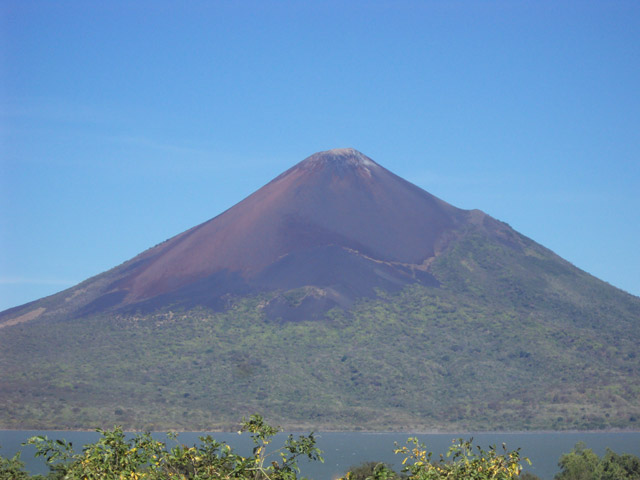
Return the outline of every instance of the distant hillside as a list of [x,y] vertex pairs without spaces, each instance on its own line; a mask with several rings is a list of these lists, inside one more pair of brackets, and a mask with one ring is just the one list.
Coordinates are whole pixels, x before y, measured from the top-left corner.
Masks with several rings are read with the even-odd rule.
[[240,416],[257,412],[289,428],[395,430],[640,429],[640,298],[625,293],[585,273],[538,244],[482,212],[457,209],[400,178],[355,150],[345,149],[314,154],[226,212],[64,292],[0,313],[0,428],[83,428],[121,424],[130,429],[230,429]]

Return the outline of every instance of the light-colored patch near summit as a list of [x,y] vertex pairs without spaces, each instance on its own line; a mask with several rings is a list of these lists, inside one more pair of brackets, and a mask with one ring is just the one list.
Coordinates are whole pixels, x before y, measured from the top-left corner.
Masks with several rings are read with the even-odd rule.
[[0,323],[0,328],[11,326],[33,320],[40,316],[46,309],[45,307],[40,307],[36,309],[24,314],[9,320],[1,324]]
[[352,148],[341,148],[337,149],[333,149],[326,152],[322,152],[323,154],[327,154],[327,156],[335,158],[341,158],[346,159],[348,163],[368,167],[372,167],[376,165],[374,162],[365,155],[358,151]]
[[349,156],[354,154],[355,153],[361,153],[356,150],[352,148],[336,148],[324,152],[320,152],[318,153],[324,154],[328,154],[336,156]]
[[323,154],[327,154],[328,156],[339,157],[345,157],[349,158],[356,159],[362,164],[368,166],[372,166],[376,164],[365,155],[355,149],[351,148],[336,148],[338,149],[333,149],[326,152],[320,152]]
[[357,150],[352,148],[338,148],[315,153],[303,161],[309,166],[327,162],[337,164],[349,165],[355,167],[361,168],[370,175],[370,169],[379,167],[375,162],[368,157]]

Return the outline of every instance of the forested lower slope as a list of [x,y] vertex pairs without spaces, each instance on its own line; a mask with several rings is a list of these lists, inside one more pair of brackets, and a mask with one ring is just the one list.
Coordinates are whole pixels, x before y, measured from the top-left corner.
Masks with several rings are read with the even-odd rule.
[[301,305],[309,295],[321,295],[322,291],[312,287],[229,298],[228,311],[170,308],[150,314],[99,315],[42,322],[37,319],[0,330],[0,428],[86,428],[119,424],[131,429],[163,429],[207,430],[232,428],[238,418],[258,411],[287,428],[394,430],[491,430],[640,428],[640,300],[591,277],[515,231],[504,235],[502,243],[486,242],[487,228],[474,228],[462,233],[428,268],[440,285],[409,285],[393,293],[379,290],[375,297],[361,299],[348,309],[333,308],[322,318],[289,320],[265,315],[265,306],[276,300],[293,307]]

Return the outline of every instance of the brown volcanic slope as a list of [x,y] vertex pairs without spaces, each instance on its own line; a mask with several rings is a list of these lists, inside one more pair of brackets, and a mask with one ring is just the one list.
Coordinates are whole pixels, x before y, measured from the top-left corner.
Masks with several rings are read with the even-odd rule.
[[[52,297],[3,312],[0,317],[2,323],[35,317],[28,314],[36,307],[46,309],[46,316],[56,313],[75,316],[117,310],[149,310],[173,305],[223,308],[231,296],[277,289],[288,290],[309,286],[304,304],[307,315],[314,310],[324,311],[335,305],[348,306],[356,297],[373,295],[375,288],[394,289],[412,282],[436,284],[435,278],[428,273],[428,264],[459,230],[470,223],[490,223],[497,232],[503,225],[478,211],[465,211],[452,206],[390,172],[354,149],[337,149],[314,154],[291,168],[227,211],[148,250],[119,266]],[[283,312],[276,299],[266,310],[281,316],[295,316],[295,312]]]

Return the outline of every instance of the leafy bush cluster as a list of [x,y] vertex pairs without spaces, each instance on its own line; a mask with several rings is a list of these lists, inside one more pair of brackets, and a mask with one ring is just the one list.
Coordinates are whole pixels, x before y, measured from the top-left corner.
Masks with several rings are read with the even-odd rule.
[[[169,450],[165,443],[152,438],[148,432],[127,438],[121,427],[116,427],[112,430],[98,430],[102,435],[99,440],[84,447],[82,453],[75,453],[70,443],[63,440],[52,440],[44,436],[33,436],[25,443],[36,447],[36,455],[45,458],[51,471],[47,476],[29,476],[18,454],[11,458],[0,457],[0,480],[259,480],[298,480],[300,472],[296,461],[303,456],[314,461],[323,461],[313,433],[295,439],[291,434],[279,449],[266,449],[280,429],[268,425],[260,415],[253,415],[247,420],[243,420],[240,432],[249,432],[254,444],[252,454],[246,457],[240,455],[224,442],[218,442],[210,436],[200,437],[200,445],[188,447],[177,442],[177,434],[168,434],[177,444]],[[522,462],[531,463],[528,459],[520,456],[520,449],[509,451],[503,443],[501,452],[493,445],[487,451],[463,439],[455,440],[447,453],[436,459],[417,438],[409,438],[405,447],[396,444],[395,453],[404,456],[402,472],[398,473],[385,463],[370,462],[351,468],[341,480],[540,480],[534,474],[522,473]],[[618,455],[610,450],[601,458],[580,442],[573,451],[560,457],[561,472],[555,476],[555,480],[640,480],[640,458],[629,454]]]
[[[415,445],[410,449],[405,446],[396,449],[396,453],[408,455],[403,462],[406,466],[402,471],[409,471],[411,479],[424,480],[452,478],[485,480],[492,479],[506,480],[517,477],[522,469],[520,458],[519,449],[512,451],[508,451],[503,443],[503,453],[499,455],[494,445],[487,452],[477,445],[477,453],[473,448],[471,441],[465,441],[461,439],[450,448],[447,455],[451,460],[447,462],[442,455],[438,461],[431,461],[432,452],[428,453],[423,444],[419,443],[417,438],[410,438],[409,442]],[[526,462],[531,463],[525,457]]]
[[[268,454],[266,448],[278,430],[265,423],[261,416],[255,415],[243,423],[242,431],[249,431],[255,444],[252,455],[245,458],[235,453],[227,444],[217,442],[209,436],[200,437],[200,446],[178,445],[168,450],[163,442],[155,440],[147,433],[127,439],[119,426],[110,431],[98,430],[103,435],[97,442],[89,445],[79,454],[74,453],[71,444],[62,440],[51,440],[43,436],[32,437],[26,442],[36,447],[37,455],[45,458],[52,472],[45,479],[91,480],[95,479],[114,480],[188,480],[239,479],[250,480],[293,480],[298,478],[299,471],[296,460],[300,456],[322,461],[321,452],[316,448],[314,435],[302,436],[297,440],[290,436],[283,447]],[[521,471],[519,450],[508,452],[504,447],[504,453],[499,455],[493,446],[487,452],[478,447],[478,453],[473,451],[471,441],[460,441],[452,446],[447,454],[448,460],[441,456],[439,461],[431,462],[431,454],[414,438],[409,438],[414,448],[398,447],[395,452],[405,455],[403,474],[398,474],[384,463],[371,463],[351,469],[341,480],[424,480],[451,479],[504,480],[516,478]],[[1,457],[0,480],[20,480],[29,478],[18,455],[9,460]]]
[[[52,472],[46,477],[37,476],[32,478],[54,480],[224,480],[230,479],[255,480],[290,480],[298,478],[297,459],[302,456],[322,462],[321,452],[315,445],[316,441],[313,433],[295,439],[290,435],[282,448],[267,453],[267,447],[278,430],[264,422],[260,415],[252,415],[248,421],[243,421],[241,432],[248,431],[254,443],[252,456],[244,457],[234,452],[230,446],[216,441],[210,436],[200,437],[201,445],[189,447],[179,444],[168,450],[165,443],[153,439],[149,433],[139,434],[128,440],[120,427],[108,431],[98,430],[102,436],[98,441],[85,447],[82,453],[74,453],[71,443],[61,440],[51,440],[44,436],[31,437],[27,442],[37,448],[36,456],[44,456]],[[11,459],[2,459],[0,466],[0,480],[20,480],[28,478],[18,454]]]
[[564,455],[560,458],[559,465],[562,469],[560,473],[555,476],[556,480],[613,480],[640,479],[640,458],[630,454],[624,454],[620,455],[608,449],[602,459],[595,453],[591,449],[587,449],[585,444],[581,442],[576,445],[572,452]]
[[[468,480],[510,479],[527,480],[541,480],[537,476],[529,472],[521,472],[521,468],[519,450],[507,451],[503,443],[504,453],[499,454],[493,446],[487,452],[476,446],[477,453],[473,451],[471,441],[466,442],[461,439],[450,448],[446,459],[441,455],[438,461],[431,460],[432,455],[414,438],[410,438],[408,442],[414,444],[413,449],[408,447],[396,448],[396,453],[406,454],[402,474],[395,473],[388,465],[382,463],[368,462],[351,469],[342,480]],[[558,463],[561,471],[555,475],[554,480],[640,480],[640,458],[630,454],[618,454],[608,449],[603,457],[600,457],[580,441],[570,453],[562,455]],[[521,459],[530,464],[528,458]]]
[[[241,432],[249,431],[254,444],[252,456],[244,457],[234,452],[229,445],[215,441],[211,436],[200,437],[201,445],[189,447],[179,444],[168,450],[164,442],[153,439],[149,433],[140,434],[128,439],[120,426],[110,430],[98,430],[102,436],[98,441],[85,447],[82,453],[74,453],[71,444],[63,440],[51,440],[44,436],[31,437],[26,443],[36,447],[37,455],[45,458],[52,472],[46,477],[37,476],[32,478],[55,480],[212,480],[232,479],[251,480],[296,480],[299,474],[297,459],[305,456],[311,460],[323,461],[313,433],[295,439],[290,435],[282,448],[267,452],[267,447],[278,430],[266,423],[260,415],[252,415],[248,421],[243,421]],[[504,480],[516,478],[521,470],[519,450],[508,452],[503,445],[504,453],[498,454],[494,446],[486,451],[477,446],[477,453],[473,450],[471,441],[460,440],[451,447],[446,458],[442,455],[439,461],[431,461],[432,454],[415,438],[409,438],[413,448],[396,446],[396,453],[405,455],[403,474],[398,474],[385,464],[370,464],[350,470],[342,480],[392,480],[396,479],[423,480],[451,479]],[[21,480],[29,478],[18,455],[10,459],[0,458],[0,480]]]
[[[432,460],[433,452],[428,452],[424,444],[420,443],[417,438],[409,438],[408,442],[412,447],[404,446],[400,447],[396,445],[395,453],[404,455],[402,474],[398,474],[385,464],[368,464],[356,469],[351,469],[342,480],[398,480],[402,479],[415,480],[466,479],[473,480],[507,480],[517,478],[522,469],[519,449],[512,451],[508,451],[503,443],[503,453],[499,454],[493,445],[487,452],[477,445],[474,451],[472,440],[466,441],[460,439],[451,446],[446,456],[440,455],[439,460]],[[523,460],[530,463],[525,457]]]

